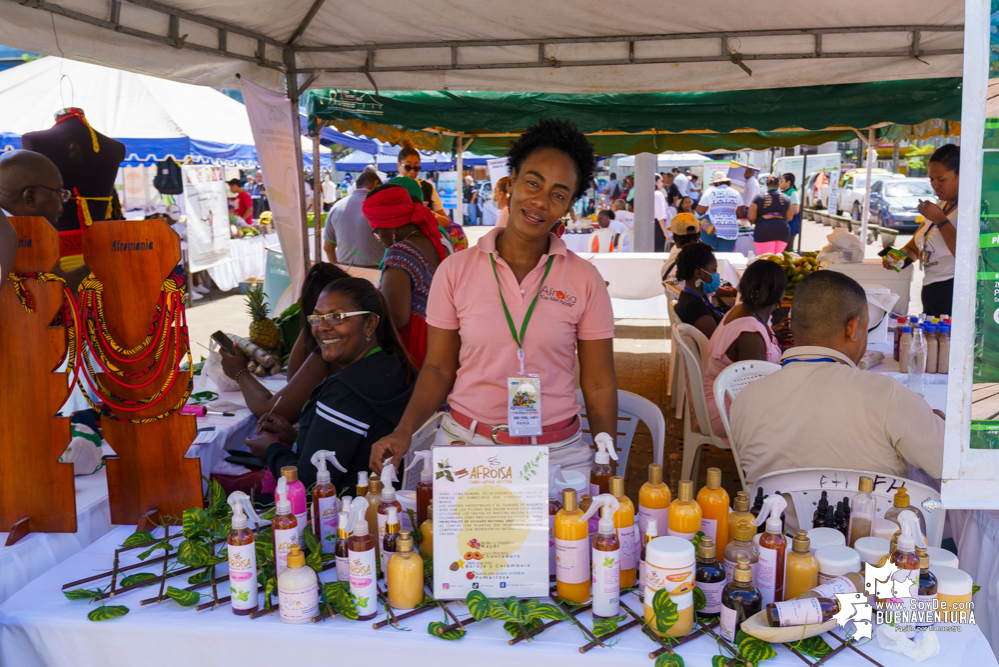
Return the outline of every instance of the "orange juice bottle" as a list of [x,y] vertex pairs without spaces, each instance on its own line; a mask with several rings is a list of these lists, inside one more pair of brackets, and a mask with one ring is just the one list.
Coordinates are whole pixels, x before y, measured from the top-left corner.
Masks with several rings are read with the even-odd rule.
[[726,491],[721,486],[721,470],[717,468],[708,468],[707,473],[707,484],[697,493],[697,502],[701,509],[702,517],[700,530],[713,539],[717,549],[721,549],[722,553],[727,542],[728,529],[729,497]]
[[590,544],[588,522],[581,520],[584,511],[578,508],[575,489],[568,488],[562,491],[562,507],[554,518],[553,527],[556,555],[556,589],[559,598],[577,604],[586,604],[591,598]]
[[700,506],[694,501],[693,494],[694,483],[690,480],[681,480],[678,484],[678,497],[670,504],[668,512],[668,535],[683,538],[691,542],[701,528],[702,513]]
[[637,569],[639,547],[636,541],[634,528],[635,520],[633,503],[624,493],[624,478],[620,476],[611,476],[609,485],[610,493],[619,501],[619,509],[612,515],[620,547],[620,589],[625,590],[635,585]]
[[639,489],[638,514],[638,521],[641,534],[645,535],[648,518],[655,518],[660,529],[668,525],[668,509],[671,499],[671,495],[667,485],[663,481],[661,465],[653,463],[649,465],[649,480]]

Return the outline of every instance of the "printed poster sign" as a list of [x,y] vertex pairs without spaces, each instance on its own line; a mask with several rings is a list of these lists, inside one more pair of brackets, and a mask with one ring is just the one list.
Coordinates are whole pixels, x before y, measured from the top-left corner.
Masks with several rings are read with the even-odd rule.
[[829,174],[829,193],[827,203],[827,209],[830,214],[834,215],[838,215],[839,211],[838,200],[838,192],[839,182],[841,175],[841,171],[839,167],[831,170]]
[[446,209],[456,209],[458,204],[459,184],[458,173],[454,171],[440,173],[437,185],[438,192],[442,205]]
[[509,167],[508,158],[505,157],[487,160],[487,166],[492,188],[495,192],[497,182],[502,178],[509,176]]
[[549,589],[548,491],[548,447],[534,445],[504,446],[446,446],[433,448],[434,492],[434,594],[438,599],[464,599],[471,590],[480,590],[488,597],[545,597]]
[[230,261],[230,244],[229,211],[227,201],[227,188],[221,166],[183,165],[182,172],[187,221],[188,253],[191,273],[198,272]]

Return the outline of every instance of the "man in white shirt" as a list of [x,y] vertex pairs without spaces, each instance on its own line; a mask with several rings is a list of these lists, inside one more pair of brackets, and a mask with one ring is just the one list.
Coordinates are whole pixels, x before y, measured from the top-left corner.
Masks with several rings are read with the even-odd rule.
[[719,252],[733,252],[738,235],[738,218],[744,216],[744,207],[740,193],[730,186],[730,180],[724,171],[719,170],[714,172],[711,186],[699,200],[696,210],[699,215],[707,215],[711,223],[702,229],[703,240]]
[[685,197],[689,196],[689,180],[688,178],[679,167],[673,167],[672,172],[675,184],[680,193],[681,197]]
[[327,171],[321,185],[322,189],[323,203],[323,210],[328,211],[332,205],[336,202],[337,188],[329,173]]
[[744,172],[745,186],[743,193],[742,193],[744,205],[748,208],[756,197],[760,194],[760,185],[757,179],[758,171],[752,167],[747,166]]
[[891,377],[857,369],[856,364],[866,352],[869,315],[866,294],[856,280],[836,271],[820,271],[806,277],[796,287],[790,327],[796,344],[782,355],[782,369],[746,386],[731,405],[731,423],[734,442],[748,482],[752,483],[765,473],[806,467],[851,469],[907,477],[909,463],[936,479],[941,477],[945,415],[931,409],[924,399]]

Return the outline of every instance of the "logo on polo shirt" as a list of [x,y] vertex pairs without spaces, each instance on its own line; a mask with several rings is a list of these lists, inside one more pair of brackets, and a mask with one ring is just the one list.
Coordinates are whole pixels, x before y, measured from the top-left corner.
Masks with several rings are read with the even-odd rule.
[[570,307],[570,308],[575,306],[577,301],[577,297],[571,295],[565,291],[545,286],[541,289],[540,296],[541,300],[552,301]]

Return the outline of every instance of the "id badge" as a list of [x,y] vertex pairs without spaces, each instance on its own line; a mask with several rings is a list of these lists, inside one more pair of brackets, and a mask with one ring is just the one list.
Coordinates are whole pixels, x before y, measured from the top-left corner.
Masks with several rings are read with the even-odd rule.
[[541,391],[540,376],[536,374],[525,373],[510,375],[507,380],[508,396],[508,412],[507,425],[511,436],[521,437],[526,436],[537,436],[542,434],[541,399]]

